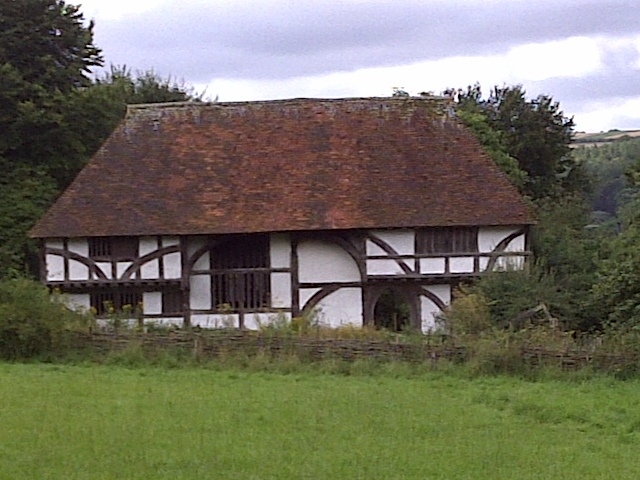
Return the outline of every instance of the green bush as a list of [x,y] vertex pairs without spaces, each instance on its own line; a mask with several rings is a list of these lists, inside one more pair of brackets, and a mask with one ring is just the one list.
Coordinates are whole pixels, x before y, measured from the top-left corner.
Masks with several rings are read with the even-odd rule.
[[446,310],[442,319],[442,323],[447,333],[456,337],[467,335],[476,335],[491,328],[492,322],[489,306],[489,301],[483,294],[479,293],[460,290],[449,308]]
[[18,359],[41,358],[51,357],[63,352],[69,345],[71,332],[87,323],[87,317],[70,310],[64,304],[63,297],[57,294],[51,294],[46,287],[32,280],[21,278],[15,278],[0,282],[0,358],[12,360]]

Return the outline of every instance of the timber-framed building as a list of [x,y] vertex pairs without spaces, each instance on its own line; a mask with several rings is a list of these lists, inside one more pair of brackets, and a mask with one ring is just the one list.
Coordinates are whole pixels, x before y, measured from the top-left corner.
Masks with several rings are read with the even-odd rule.
[[434,326],[434,318],[450,301],[454,285],[497,268],[522,267],[528,255],[528,228],[534,221],[525,203],[473,137],[453,115],[446,100],[435,98],[359,98],[351,99],[307,99],[228,103],[185,103],[130,106],[126,117],[79,175],[30,233],[42,241],[42,281],[67,293],[72,303],[103,315],[105,301],[116,307],[141,304],[144,320],[208,327],[231,324],[240,328],[255,328],[281,314],[289,318],[312,312],[329,325],[375,324],[381,298],[390,294],[406,306],[408,324],[426,331]]

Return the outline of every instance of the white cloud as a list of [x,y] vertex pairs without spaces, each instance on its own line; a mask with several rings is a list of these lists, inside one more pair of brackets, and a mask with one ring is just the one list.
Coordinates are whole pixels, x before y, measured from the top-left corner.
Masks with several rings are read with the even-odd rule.
[[580,112],[576,112],[575,119],[577,126],[577,130],[581,131],[594,132],[606,131],[616,128],[622,129],[637,128],[640,126],[640,97],[628,99],[611,99],[604,102],[588,102]]
[[572,37],[563,40],[541,43],[535,43],[517,46],[509,50],[503,60],[510,65],[512,75],[519,80],[539,81],[556,77],[580,77],[597,71],[601,66],[601,53],[597,40],[584,37]]
[[137,16],[147,12],[161,8],[169,4],[168,0],[137,0],[133,1],[129,0],[80,0],[81,4],[81,11],[87,19],[98,18],[102,21],[115,20],[120,20],[132,16]]
[[79,0],[86,18],[96,18],[96,44],[103,48],[107,64],[127,65],[134,69],[154,69],[161,75],[182,79],[210,97],[219,96],[221,101],[242,101],[300,97],[335,97],[391,95],[393,86],[403,87],[413,95],[426,90],[438,93],[448,87],[463,88],[478,82],[487,90],[494,85],[522,84],[529,95],[548,94],[558,101],[567,115],[574,115],[580,129],[599,130],[640,123],[633,106],[640,95],[640,84],[636,81],[640,68],[640,33],[630,0],[535,0],[405,0],[244,0],[238,3],[227,0],[184,0],[181,4],[164,0]]
[[595,41],[585,38],[572,38],[562,41],[523,45],[512,49],[503,55],[454,57],[399,66],[361,69],[349,72],[338,72],[321,75],[269,80],[215,79],[210,82],[207,91],[217,93],[222,100],[249,100],[279,98],[288,98],[294,96],[316,96],[320,97],[390,95],[394,86],[401,86],[414,95],[425,90],[439,93],[449,87],[464,88],[477,82],[486,87],[504,84],[525,83],[529,80],[541,80],[554,77],[587,75],[601,66],[599,51]]

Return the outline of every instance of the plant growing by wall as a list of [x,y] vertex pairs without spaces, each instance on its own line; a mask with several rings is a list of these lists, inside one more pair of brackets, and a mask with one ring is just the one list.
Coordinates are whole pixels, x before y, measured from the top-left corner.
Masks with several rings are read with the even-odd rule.
[[71,333],[86,326],[90,316],[71,311],[65,304],[64,298],[58,294],[50,294],[47,288],[36,282],[25,278],[15,278],[0,282],[0,358],[12,360],[39,357],[50,357],[61,353],[69,346]]

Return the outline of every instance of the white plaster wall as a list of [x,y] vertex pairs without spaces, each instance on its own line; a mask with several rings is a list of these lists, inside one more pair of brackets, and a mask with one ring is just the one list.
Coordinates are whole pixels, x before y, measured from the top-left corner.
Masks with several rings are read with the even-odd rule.
[[270,313],[250,314],[244,315],[244,328],[251,330],[258,330],[262,327],[270,325],[270,324],[284,321],[288,323],[291,321],[291,314],[288,312],[282,312],[280,313]]
[[304,288],[299,290],[299,303],[300,309],[303,309],[310,298],[322,289],[320,288]]
[[507,252],[524,252],[525,250],[525,235],[523,234],[510,241],[505,250]]
[[208,310],[212,308],[211,301],[211,277],[208,275],[192,275],[190,278],[190,308],[196,310]]
[[75,260],[71,259],[69,261],[69,280],[89,280],[89,268],[85,265]]
[[524,268],[525,256],[509,256],[507,257],[499,257],[496,261],[494,268],[494,272],[495,271],[520,270]]
[[[181,256],[179,252],[168,254],[163,256],[164,266],[164,277],[168,279],[176,279],[181,278]],[[163,243],[164,245],[164,238]]]
[[64,280],[64,261],[63,257],[59,255],[55,255],[47,254],[45,259],[46,265],[47,277],[46,275],[47,280],[52,281],[60,281]]
[[140,266],[140,270],[141,278],[146,279],[155,279],[159,278],[159,261],[157,259],[146,262]]
[[[405,273],[400,266],[397,261],[393,260],[376,259],[372,260],[366,260],[367,272],[368,275],[401,275]],[[408,261],[405,261],[405,263],[409,268],[413,269],[414,263],[413,259]]]
[[271,268],[290,268],[291,244],[289,235],[281,234],[272,234],[270,237],[270,256]]
[[63,249],[63,241],[60,239],[50,239],[45,241],[45,246],[48,248]]
[[[413,230],[377,230],[369,232],[389,245],[398,255],[414,255],[415,251],[415,234]],[[370,242],[368,240],[367,245],[367,255],[377,255],[380,253],[369,253],[369,246]]]
[[361,288],[354,288],[348,287],[337,290],[321,300],[314,311],[321,324],[336,327],[347,325],[363,326],[362,299],[362,292]]
[[131,266],[133,262],[117,262],[116,267],[117,278],[121,278],[126,270]]
[[103,272],[107,279],[111,279],[112,275],[112,264],[108,262],[96,262],[96,266]]
[[157,250],[158,246],[157,237],[139,237],[139,253],[140,257],[142,257]]
[[450,257],[449,262],[449,269],[451,273],[473,273],[474,269],[474,257]]
[[143,313],[151,315],[158,314],[162,313],[162,292],[143,292]]
[[486,270],[487,269],[490,258],[488,257],[480,257],[479,260],[479,270],[482,272]]
[[157,325],[166,327],[173,326],[182,327],[184,320],[182,317],[158,317],[154,318],[149,318],[144,320],[145,325]]
[[422,314],[421,325],[421,331],[426,334],[437,329],[438,325],[437,326],[436,320],[437,316],[442,313],[435,303],[434,303],[428,298],[423,296],[421,299],[421,310]]
[[[421,324],[423,333],[427,333],[437,327],[436,319],[442,312],[435,303],[425,296],[421,296],[421,314],[422,318]],[[433,285],[423,288],[431,293],[441,300],[445,305],[449,305],[451,301],[451,285]]]
[[388,253],[381,248],[370,240],[366,240],[366,252],[367,256],[375,256],[388,255]]
[[[483,227],[479,229],[478,236],[478,245],[479,251],[485,253],[493,251],[500,242],[510,235],[519,230],[515,227]],[[520,239],[521,247],[520,251],[524,251],[524,234],[517,238]],[[516,248],[516,244],[511,248]]]
[[360,282],[360,274],[354,259],[341,248],[334,244],[312,240],[301,242],[298,246],[299,278],[300,282]]
[[280,273],[276,272],[271,274],[271,305],[275,308],[290,308],[292,303],[291,281],[291,277],[289,273]]
[[180,244],[180,240],[179,237],[171,236],[161,237],[161,243],[162,247],[176,246]]
[[210,254],[207,250],[207,252],[203,253],[196,261],[193,268],[197,270],[204,270],[209,269],[210,263]]
[[425,274],[443,274],[445,271],[445,257],[439,257],[437,258],[424,258],[420,259],[420,273]]
[[75,253],[84,257],[88,257],[88,242],[86,238],[74,238],[68,240],[68,251]]
[[67,307],[76,311],[83,312],[88,311],[91,307],[90,294],[65,294],[63,298],[64,298],[64,302]]
[[236,314],[191,314],[191,325],[203,328],[239,328],[239,316]]

